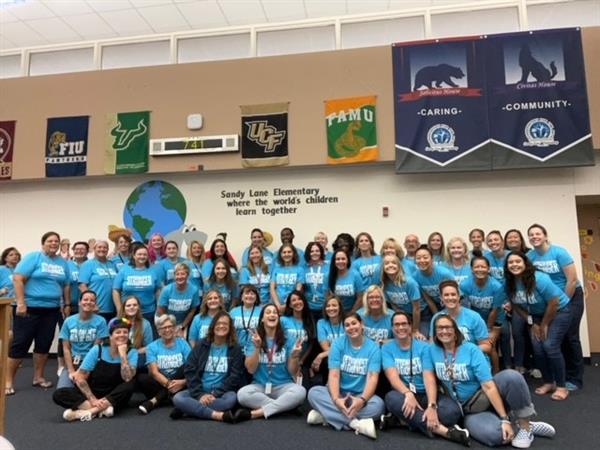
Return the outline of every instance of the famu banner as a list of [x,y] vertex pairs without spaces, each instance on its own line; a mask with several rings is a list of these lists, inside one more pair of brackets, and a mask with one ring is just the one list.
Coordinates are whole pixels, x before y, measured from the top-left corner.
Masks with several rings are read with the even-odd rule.
[[0,179],[11,179],[12,175],[12,166],[14,146],[14,141],[16,121],[2,121],[0,124]]
[[328,159],[328,164],[343,164],[379,160],[379,150],[377,144],[376,113],[376,96],[361,97],[336,100],[329,100],[325,102],[325,119],[327,133]]
[[252,105],[241,106],[241,135],[242,167],[264,167],[285,165],[289,164],[288,149],[288,111],[289,103],[278,103],[274,104]]
[[489,36],[486,43],[485,62],[487,69],[487,82],[491,139],[497,146],[493,154],[493,169],[594,165],[594,158],[590,128],[585,75],[580,29],[558,29],[496,35]]
[[396,164],[396,173],[431,172],[457,170],[487,170],[491,169],[484,68],[482,63],[484,40],[481,36],[468,38],[423,41],[419,43],[395,44],[392,48],[394,83]]
[[149,136],[150,120],[150,112],[146,111],[142,112],[137,112],[110,114],[107,117],[107,133],[105,157],[105,173],[110,174],[120,174],[143,173],[148,171]]
[[47,121],[47,130],[45,154],[46,176],[51,177],[85,176],[87,163],[88,130],[89,120],[89,116],[50,118]]

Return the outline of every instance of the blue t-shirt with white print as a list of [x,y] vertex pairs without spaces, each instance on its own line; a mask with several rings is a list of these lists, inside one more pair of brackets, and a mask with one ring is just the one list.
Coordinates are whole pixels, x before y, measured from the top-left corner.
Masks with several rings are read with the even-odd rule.
[[368,257],[359,257],[354,260],[351,267],[360,275],[362,282],[362,292],[372,285],[380,285],[381,281],[382,259],[380,255],[375,255]]
[[181,325],[191,310],[195,310],[200,305],[200,301],[197,289],[190,283],[188,283],[185,289],[181,291],[178,289],[176,283],[170,283],[162,289],[159,299],[159,306],[167,309],[167,313],[175,316],[177,325]]
[[415,280],[418,284],[422,293],[429,295],[429,296],[439,308],[441,304],[439,285],[442,281],[449,280],[453,280],[454,278],[453,274],[445,267],[437,264],[433,266],[433,270],[431,275],[427,275],[422,270],[418,270],[413,274]]
[[244,266],[240,272],[239,283],[240,287],[246,285],[252,285],[256,287],[259,293],[261,304],[265,305],[271,303],[270,285],[271,279],[271,275],[268,270],[265,274],[257,266],[254,276],[248,267]]
[[[295,343],[287,339],[284,346],[280,348],[274,347],[273,338],[267,338],[267,351],[261,348],[259,355],[259,363],[256,371],[253,376],[254,383],[264,386],[270,382],[273,386],[277,386],[293,382],[293,379],[288,370],[288,361],[292,354]],[[245,355],[251,355],[255,352],[255,348],[254,344],[251,340],[246,347]]]
[[28,307],[51,308],[56,308],[60,307],[60,301],[63,295],[63,289],[66,284],[70,282],[70,273],[67,262],[61,256],[56,256],[52,258],[41,252],[33,252],[26,255],[15,268],[14,274],[20,275],[24,276],[27,280],[25,284],[25,302]]
[[[466,342],[472,342],[476,344],[482,340],[488,339],[489,335],[486,323],[478,313],[466,307],[461,307],[458,316],[454,318]],[[429,335],[431,336],[435,336],[434,325],[438,316],[444,314],[448,314],[448,310],[444,309],[434,315],[431,321]]]
[[321,311],[324,304],[328,289],[329,270],[330,266],[326,263],[319,265],[310,265],[305,268],[305,294],[309,307],[310,311]]
[[388,303],[397,309],[401,310],[411,315],[413,311],[413,304],[417,302],[421,311],[427,307],[426,303],[421,298],[421,294],[417,283],[412,277],[406,277],[405,283],[401,285],[390,282],[384,284],[383,288],[386,299]]
[[277,266],[272,269],[271,282],[275,283],[276,290],[279,300],[282,305],[285,304],[288,296],[292,291],[296,289],[297,284],[305,284],[305,275],[304,268],[299,265],[294,266]]
[[534,266],[539,270],[549,275],[554,284],[564,291],[567,283],[567,279],[563,269],[570,265],[574,264],[573,258],[571,256],[564,248],[554,245],[550,245],[548,250],[543,254],[539,253],[535,248],[531,250],[526,254]]
[[92,347],[97,340],[108,337],[109,333],[106,321],[103,317],[93,314],[89,320],[82,320],[79,315],[73,315],[66,318],[60,331],[59,338],[70,343],[72,356],[75,361],[76,358],[83,359],[87,353]]
[[361,308],[357,312],[363,320],[364,335],[376,342],[393,338],[392,325],[392,315],[394,314],[389,311],[376,320],[371,315],[367,315],[365,308]]
[[564,309],[568,304],[570,300],[563,291],[557,285],[553,283],[549,275],[545,273],[536,270],[535,275],[536,286],[531,295],[528,295],[521,281],[517,281],[516,292],[514,296],[510,299],[512,303],[521,307],[526,311],[533,316],[543,316],[546,310],[548,302],[554,298],[558,298],[559,302],[559,310]]
[[332,346],[329,353],[329,370],[335,370],[336,369],[340,371],[340,391],[346,393],[350,393],[354,395],[359,395],[363,393],[366,384],[368,373],[379,373],[381,369],[381,351],[379,345],[367,338],[364,338],[363,345],[358,349],[353,347],[350,340],[346,334],[335,341]]
[[356,295],[363,292],[361,276],[351,268],[346,274],[337,278],[335,285],[334,293],[342,302],[345,311],[350,311],[356,302]]
[[502,323],[505,318],[505,313],[502,305],[507,301],[507,296],[503,285],[495,279],[490,276],[483,287],[478,286],[475,278],[472,276],[460,284],[460,291],[463,296],[465,306],[480,314],[483,320],[487,323],[488,318],[490,313],[494,310],[498,310],[497,322]]
[[183,366],[191,351],[190,345],[183,338],[177,337],[172,347],[167,347],[162,339],[157,339],[147,346],[146,353],[146,365],[156,364],[160,372],[166,377],[170,379],[174,376],[178,369]]
[[104,264],[95,259],[92,259],[85,262],[79,269],[79,283],[86,284],[87,288],[95,292],[97,296],[97,304],[99,312],[104,313],[116,313],[112,295],[113,282],[119,272],[114,262],[107,260]]
[[423,377],[423,361],[425,356],[429,351],[429,344],[423,341],[415,339],[411,340],[411,347],[408,349],[402,349],[397,339],[392,340],[382,346],[382,366],[384,370],[395,368],[404,384],[408,387],[412,384],[415,386],[417,393],[424,393],[425,389]]

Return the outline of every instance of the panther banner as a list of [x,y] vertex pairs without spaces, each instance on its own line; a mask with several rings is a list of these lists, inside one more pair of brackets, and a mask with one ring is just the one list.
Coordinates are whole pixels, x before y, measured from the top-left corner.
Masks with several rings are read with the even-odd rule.
[[454,39],[424,41],[419,43],[395,44],[392,48],[394,76],[395,132],[396,154],[396,173],[405,173],[477,170],[490,170],[491,166],[484,69],[482,62],[484,41],[482,37],[467,37]]
[[45,156],[46,173],[46,177],[86,176],[89,116],[79,116],[77,117],[71,117],[49,118],[47,121],[47,130]]
[[150,120],[150,112],[145,111],[143,112],[132,112],[126,113],[108,114],[107,119],[107,128],[105,159],[104,170],[106,174],[128,174],[143,173],[148,171],[149,136]]
[[379,150],[377,144],[376,113],[376,96],[361,97],[335,100],[329,100],[325,102],[325,119],[327,133],[328,159],[328,164],[344,164],[379,160]]
[[494,169],[594,165],[594,158],[590,126],[581,36],[580,29],[558,29],[496,35],[489,36],[486,43],[485,62],[487,69],[487,84],[489,108],[490,136],[495,146],[492,165]]
[[241,139],[242,167],[263,167],[289,165],[288,148],[288,111],[289,103],[278,103],[276,104],[250,105],[241,106]]
[[14,146],[14,141],[16,121],[0,121],[0,180],[8,180],[12,178],[12,166]]

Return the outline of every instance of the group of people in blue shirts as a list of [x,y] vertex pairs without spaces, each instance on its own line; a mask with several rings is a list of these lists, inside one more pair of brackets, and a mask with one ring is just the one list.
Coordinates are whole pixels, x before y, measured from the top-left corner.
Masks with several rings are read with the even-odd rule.
[[[281,248],[272,253],[262,230],[256,228],[238,266],[222,238],[215,239],[207,251],[202,242],[190,242],[184,259],[177,243],[154,234],[147,244],[133,241],[127,229],[108,237],[116,244],[111,254],[107,240],[96,240],[91,250],[85,241],[73,243],[71,260],[59,256],[60,235],[50,231],[41,238],[42,249],[22,257],[14,247],[4,250],[0,263],[0,293],[15,300],[6,394],[14,394],[13,382],[22,358],[34,342],[34,387],[50,388],[43,371],[58,322],[60,326],[59,358],[61,370],[54,401],[65,408],[65,421],[110,417],[126,406],[136,388],[147,398],[138,408],[143,415],[164,404],[173,404],[172,419],[186,416],[232,423],[269,416],[300,407],[307,397],[312,408],[307,417],[308,424],[324,424],[376,438],[376,421],[382,429],[400,422],[431,437],[436,435],[467,445],[471,436],[488,445],[508,443],[520,448],[529,448],[534,436],[554,436],[551,425],[529,420],[535,413],[523,375],[529,370],[541,371],[542,383],[534,392],[560,401],[583,386],[583,358],[578,328],[583,312],[583,293],[572,258],[563,248],[550,244],[545,227],[535,223],[526,231],[532,248],[527,248],[522,234],[517,229],[506,232],[471,230],[468,242],[456,236],[445,244],[443,236],[435,231],[422,246],[417,235],[407,235],[402,245],[394,238],[385,239],[378,253],[370,233],[338,234],[329,251],[327,236],[321,231],[303,248],[296,248],[291,228],[281,230]],[[437,386],[445,388],[438,398]]]

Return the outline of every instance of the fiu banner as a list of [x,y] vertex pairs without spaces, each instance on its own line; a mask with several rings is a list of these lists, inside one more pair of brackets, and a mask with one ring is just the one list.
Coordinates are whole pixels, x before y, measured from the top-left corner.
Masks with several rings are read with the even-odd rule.
[[14,145],[14,141],[16,121],[4,121],[0,123],[0,180],[5,179],[11,179],[12,175],[12,166]]
[[107,129],[104,171],[107,174],[128,174],[143,173],[148,171],[149,136],[150,120],[150,112],[145,111],[143,112],[137,112],[110,114],[107,117]]
[[258,167],[279,166],[289,164],[288,147],[288,111],[289,103],[279,103],[275,104],[253,105],[241,106],[241,139],[242,167]]
[[46,172],[46,177],[85,176],[87,163],[88,132],[89,116],[79,116],[76,117],[49,118],[47,122],[47,131],[45,156]]
[[329,100],[325,102],[325,111],[328,151],[328,164],[344,164],[379,160],[379,150],[377,144],[376,115],[376,96],[371,96],[336,100]]
[[590,126],[580,29],[559,30],[549,30],[489,36],[486,43],[485,64],[487,68],[487,84],[489,103],[490,137],[495,146],[492,165],[494,169],[594,165],[594,159]]
[[568,29],[506,34],[483,37],[453,39],[394,46],[393,51],[396,135],[396,172],[401,173],[480,170],[588,165],[594,164],[590,130],[580,33],[579,29]]

